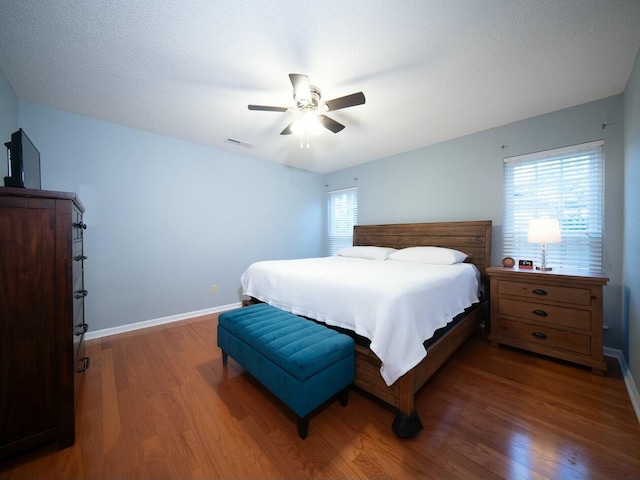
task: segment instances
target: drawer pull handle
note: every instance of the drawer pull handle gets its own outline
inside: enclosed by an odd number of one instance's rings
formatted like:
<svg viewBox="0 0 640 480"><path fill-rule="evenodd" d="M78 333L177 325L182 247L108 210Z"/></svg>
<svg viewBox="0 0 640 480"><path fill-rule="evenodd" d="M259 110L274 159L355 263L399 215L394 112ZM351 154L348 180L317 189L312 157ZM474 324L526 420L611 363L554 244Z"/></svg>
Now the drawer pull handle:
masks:
<svg viewBox="0 0 640 480"><path fill-rule="evenodd" d="M548 295L548 294L545 290L541 289L534 289L532 292L533 294L538 295L545 296L543 295Z"/></svg>
<svg viewBox="0 0 640 480"><path fill-rule="evenodd" d="M76 261L83 261L87 259L87 256L81 255L79 255L73 258Z"/></svg>
<svg viewBox="0 0 640 480"><path fill-rule="evenodd" d="M537 338L540 339L546 340L547 338L547 337L544 333L540 332L533 332L532 335Z"/></svg>
<svg viewBox="0 0 640 480"><path fill-rule="evenodd" d="M73 227L75 227L79 229L87 229L87 225L82 222L74 222L73 225Z"/></svg>
<svg viewBox="0 0 640 480"><path fill-rule="evenodd" d="M86 290L77 290L76 293L75 298L78 299L86 297L88 295L88 291Z"/></svg>
<svg viewBox="0 0 640 480"><path fill-rule="evenodd" d="M89 368L90 364L90 358L88 357L83 357L78 361L82 362L82 366L75 371L78 373L82 373L86 371Z"/></svg>
<svg viewBox="0 0 640 480"><path fill-rule="evenodd" d="M538 316L547 317L548 315L548 313L543 310L536 309L535 311L534 309L532 313Z"/></svg>

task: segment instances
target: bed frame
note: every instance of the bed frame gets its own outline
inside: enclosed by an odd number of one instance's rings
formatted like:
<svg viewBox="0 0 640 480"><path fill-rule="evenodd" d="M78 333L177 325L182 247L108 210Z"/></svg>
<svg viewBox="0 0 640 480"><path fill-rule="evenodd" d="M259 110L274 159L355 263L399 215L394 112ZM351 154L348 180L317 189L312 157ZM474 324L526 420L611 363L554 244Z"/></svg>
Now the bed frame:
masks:
<svg viewBox="0 0 640 480"><path fill-rule="evenodd" d="M403 438L413 438L423 427L414 405L415 394L440 367L477 328L484 319L489 296L489 284L486 280L485 268L491 265L491 243L492 221L461 221L452 222L370 225L359 225L354 227L353 246L376 246L402 248L417 246L436 246L456 249L469 255L465 262L474 264L478 268L484 288L484 297L480 303L470 308L440 336L426 347L427 355L421 362L388 387L380 374L381 362L375 354L366 346L356 343L356 369L354 385L398 410L392 426L394 433ZM258 299L243 300L243 305L259 302Z"/></svg>
<svg viewBox="0 0 640 480"><path fill-rule="evenodd" d="M399 248L415 246L436 246L456 249L468 254L466 262L473 263L479 269L485 290L482 303L469 310L462 320L458 322L442 336L427 348L427 356L415 367L400 378L392 386L387 386L380 374L381 362L370 349L361 345L356 345L356 370L355 385L373 396L398 409L393 425L394 432L400 437L410 438L416 435L422 428L422 424L414 406L414 395L438 369L474 331L484 319L488 297L488 282L485 282L485 268L491 265L491 243L492 221L463 221L451 222L374 225L359 225L354 227L353 246L377 246Z"/></svg>

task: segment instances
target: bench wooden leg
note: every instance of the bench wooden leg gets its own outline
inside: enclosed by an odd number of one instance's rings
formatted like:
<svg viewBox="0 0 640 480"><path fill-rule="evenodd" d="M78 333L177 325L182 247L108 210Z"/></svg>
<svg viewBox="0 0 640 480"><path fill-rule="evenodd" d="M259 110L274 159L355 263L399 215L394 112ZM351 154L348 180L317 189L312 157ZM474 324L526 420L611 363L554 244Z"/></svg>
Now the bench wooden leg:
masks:
<svg viewBox="0 0 640 480"><path fill-rule="evenodd" d="M307 436L308 433L309 417L307 416L303 417L298 417L298 429L299 437L304 440Z"/></svg>
<svg viewBox="0 0 640 480"><path fill-rule="evenodd" d="M346 407L348 403L348 398L350 389L349 386L348 386L339 393L339 397L340 405L344 407Z"/></svg>
<svg viewBox="0 0 640 480"><path fill-rule="evenodd" d="M228 354L223 351L222 352L222 360L223 366L227 366L228 358Z"/></svg>

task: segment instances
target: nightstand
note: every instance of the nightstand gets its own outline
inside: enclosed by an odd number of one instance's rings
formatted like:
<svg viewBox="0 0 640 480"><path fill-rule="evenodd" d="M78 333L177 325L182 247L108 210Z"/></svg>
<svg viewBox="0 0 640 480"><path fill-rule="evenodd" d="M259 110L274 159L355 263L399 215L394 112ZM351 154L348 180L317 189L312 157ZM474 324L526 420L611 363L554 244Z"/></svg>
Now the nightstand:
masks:
<svg viewBox="0 0 640 480"><path fill-rule="evenodd" d="M567 271L563 270L543 271L501 267L489 267L485 270L490 279L490 329L489 340L493 346L507 345L587 366L596 374L603 375L607 369L603 353L603 288L609 279L601 273Z"/></svg>

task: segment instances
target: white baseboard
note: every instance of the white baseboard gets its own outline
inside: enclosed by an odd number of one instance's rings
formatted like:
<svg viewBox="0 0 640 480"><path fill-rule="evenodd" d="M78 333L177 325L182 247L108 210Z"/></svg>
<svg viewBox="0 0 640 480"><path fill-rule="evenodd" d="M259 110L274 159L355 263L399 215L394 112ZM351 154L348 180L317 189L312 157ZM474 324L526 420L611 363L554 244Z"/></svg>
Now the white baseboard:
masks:
<svg viewBox="0 0 640 480"><path fill-rule="evenodd" d="M89 340L118 334L137 330L174 322L189 319L200 316L212 314L232 309L241 307L241 302L220 306L202 310L153 319L101 330L87 332L85 335L85 340Z"/></svg>
<svg viewBox="0 0 640 480"><path fill-rule="evenodd" d="M624 356L621 350L605 347L604 350L604 354L617 359L620 365L621 370L629 396L636 414L637 418L640 424L640 395L634 381Z"/></svg>

